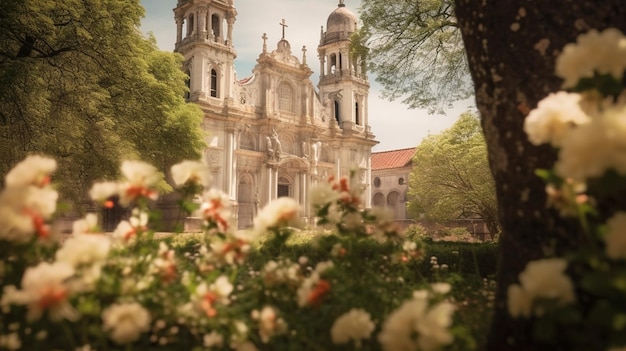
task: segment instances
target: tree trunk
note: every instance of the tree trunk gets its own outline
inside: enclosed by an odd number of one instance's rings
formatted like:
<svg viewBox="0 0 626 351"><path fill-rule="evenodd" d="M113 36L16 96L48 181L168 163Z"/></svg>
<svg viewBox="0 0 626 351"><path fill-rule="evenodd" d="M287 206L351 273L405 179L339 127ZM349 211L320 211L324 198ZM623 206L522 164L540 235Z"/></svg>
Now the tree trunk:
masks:
<svg viewBox="0 0 626 351"><path fill-rule="evenodd" d="M614 26L626 32L626 7L621 0L596 1L590 0L556 1L500 0L456 0L456 14L462 32L471 72L475 87L476 103L481 115L481 120L488 148L490 166L495 179L500 219L503 231L500 239L498 277L495 312L488 340L487 350L542 350L541 345L533 345L529 335L530 323L520 319L512 319L507 312L507 287L517 281L517 277L528 261L563 251L567 248L576 247L580 231L574 223L561 219L555 211L546 208L545 184L533 173L538 168L551 168L556 158L554 150L548 146L537 147L530 144L523 130L523 118L549 93L559 90L562 82L554 74L555 59L565 44L575 41L579 34L594 28L600 30ZM562 348L568 347L564 340Z"/></svg>

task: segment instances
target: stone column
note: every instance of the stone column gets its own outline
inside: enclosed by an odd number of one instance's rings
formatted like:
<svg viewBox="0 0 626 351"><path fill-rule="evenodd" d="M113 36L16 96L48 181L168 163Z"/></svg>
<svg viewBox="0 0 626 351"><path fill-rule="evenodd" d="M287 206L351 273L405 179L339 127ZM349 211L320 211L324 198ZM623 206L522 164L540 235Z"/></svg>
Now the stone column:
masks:
<svg viewBox="0 0 626 351"><path fill-rule="evenodd" d="M226 152L226 163L224 168L225 174L225 183L224 185L225 193L228 194L230 199L236 199L233 195L234 186L233 183L233 175L234 151L234 130L227 130L225 150Z"/></svg>
<svg viewBox="0 0 626 351"><path fill-rule="evenodd" d="M207 9L204 7L199 7L197 14L197 19L199 32L202 39L206 39L207 37L206 23L207 17Z"/></svg>
<svg viewBox="0 0 626 351"><path fill-rule="evenodd" d="M227 44L228 46L232 46L232 41L233 27L235 20L235 18L233 14L229 12L227 16Z"/></svg>
<svg viewBox="0 0 626 351"><path fill-rule="evenodd" d="M178 16L177 15L175 19L176 23L177 30L176 39L176 44L180 43L182 40L182 30L184 21L183 17Z"/></svg>

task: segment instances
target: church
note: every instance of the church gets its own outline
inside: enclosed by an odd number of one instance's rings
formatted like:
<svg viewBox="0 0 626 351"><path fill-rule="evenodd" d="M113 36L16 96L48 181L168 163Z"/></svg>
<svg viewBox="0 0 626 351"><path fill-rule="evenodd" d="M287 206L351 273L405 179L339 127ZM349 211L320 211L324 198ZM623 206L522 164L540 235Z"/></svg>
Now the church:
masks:
<svg viewBox="0 0 626 351"><path fill-rule="evenodd" d="M250 227L257 210L278 197L286 196L296 199L302 206L301 216L305 222L313 223L313 214L308 205L308 191L314 183L327 181L330 176L341 177L355 170L357 179L364 191L363 202L367 208L371 206L371 149L377 142L368 123L368 101L369 85L364 57L356 57L350 54L350 38L357 28L357 18L341 0L335 9L330 8L326 26L321 29L318 50L320 80L316 87L310 78L313 72L307 63L306 48L294 52L286 37L284 19L282 38L274 45L268 43L266 34L260 36L262 49L250 76L239 80L233 67L237 54L233 40L237 10L233 0L179 0L174 11L177 29L175 51L184 56L184 71L189 75L187 100L200 106L204 113L203 128L207 134L207 146L203 158L212 171L213 186L220 188L228 195L234 207L239 228Z"/></svg>

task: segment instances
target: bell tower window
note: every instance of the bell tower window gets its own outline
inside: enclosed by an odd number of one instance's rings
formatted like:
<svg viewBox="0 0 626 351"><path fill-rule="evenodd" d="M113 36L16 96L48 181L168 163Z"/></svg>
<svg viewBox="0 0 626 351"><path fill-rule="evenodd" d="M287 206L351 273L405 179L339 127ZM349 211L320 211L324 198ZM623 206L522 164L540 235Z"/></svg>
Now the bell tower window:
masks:
<svg viewBox="0 0 626 351"><path fill-rule="evenodd" d="M188 18L187 31L187 36L191 35L194 31L194 15L192 14L190 14Z"/></svg>
<svg viewBox="0 0 626 351"><path fill-rule="evenodd" d="M215 69L211 69L210 78L210 96L213 97L218 97L218 81L217 72Z"/></svg>
<svg viewBox="0 0 626 351"><path fill-rule="evenodd" d="M340 117L339 106L339 102L335 100L334 103L334 117L338 124L339 122L340 124Z"/></svg>
<svg viewBox="0 0 626 351"><path fill-rule="evenodd" d="M359 104L357 101L355 104L355 123L358 125L362 124L361 123L360 113Z"/></svg>
<svg viewBox="0 0 626 351"><path fill-rule="evenodd" d="M211 17L211 26L213 37L216 40L220 38L221 38L220 24L220 19L219 15L215 14L214 13Z"/></svg>
<svg viewBox="0 0 626 351"><path fill-rule="evenodd" d="M330 57L330 65L329 72L332 74L334 74L336 70L337 60L336 54L331 54Z"/></svg>

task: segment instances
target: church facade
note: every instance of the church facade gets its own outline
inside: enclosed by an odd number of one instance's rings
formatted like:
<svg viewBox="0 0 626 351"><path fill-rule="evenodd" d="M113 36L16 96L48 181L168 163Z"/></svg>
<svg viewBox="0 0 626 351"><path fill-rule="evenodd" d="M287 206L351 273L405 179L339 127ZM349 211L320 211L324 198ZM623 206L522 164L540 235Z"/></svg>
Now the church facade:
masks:
<svg viewBox="0 0 626 351"><path fill-rule="evenodd" d="M312 70L307 63L306 48L302 48L298 58L293 52L283 30L283 35L274 48L269 48L266 34L262 36L262 48L251 76L238 80L235 73L234 64L237 54L232 40L237 11L233 0L179 0L174 10L177 28L175 51L184 56L184 70L189 75L187 100L200 106L204 113L203 127L207 133L207 147L203 156L212 173L214 186L222 189L229 197L235 208L239 228L249 227L258 209L277 197L288 196L298 200L302 206L302 218L312 224L312 210L307 206L309 189L317 182L326 181L331 176L340 177L356 170L358 181L364 190L363 203L369 208L371 197L371 149L376 143L368 122L368 100L369 86L363 58L350 56L350 37L357 27L357 17L340 1L336 9L330 13L325 30L321 30L318 51L320 78L316 88L311 80Z"/></svg>

